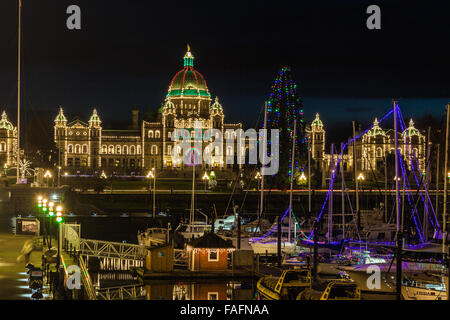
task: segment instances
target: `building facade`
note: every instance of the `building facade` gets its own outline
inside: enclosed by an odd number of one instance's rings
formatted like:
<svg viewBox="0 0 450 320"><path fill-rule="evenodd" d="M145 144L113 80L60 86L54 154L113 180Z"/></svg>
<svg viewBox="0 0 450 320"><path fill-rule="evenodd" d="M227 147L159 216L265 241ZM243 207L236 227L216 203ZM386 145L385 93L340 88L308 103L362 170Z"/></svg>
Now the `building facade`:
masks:
<svg viewBox="0 0 450 320"><path fill-rule="evenodd" d="M87 123L80 120L68 122L61 107L55 120L54 133L54 138L59 154L58 158L59 164L64 170L73 173L97 173L103 171L108 174L142 174L153 168L160 169L173 169L184 170L190 161L173 161L172 151L187 159L192 157L203 169L227 170L231 171L232 165L226 163L226 157L231 154L236 154L235 146L231 151L225 148L225 139L231 132L242 128L242 123L230 124L224 123L224 115L223 108L217 97L213 101L205 79L194 67L194 58L189 48L184 57L183 69L176 73L172 79L162 107L158 111L158 122L143 121L139 124L138 110L132 110L132 125L130 130L106 130L102 128L102 121L96 109ZM195 133L201 129L202 137L209 128L219 130L224 138L223 147L210 151L215 161L206 162L197 148L191 147L183 156L181 148L175 145L172 136L178 129L188 130L192 142L198 138L202 140L202 151L213 139L206 141L200 137L195 137ZM200 128L193 126L200 123Z"/></svg>
<svg viewBox="0 0 450 320"><path fill-rule="evenodd" d="M390 154L394 154L395 148L395 135L393 129L383 130L376 117L370 130L363 134L361 138L357 139L355 147L358 172L367 172L384 170L384 162L386 157ZM411 158L415 168L419 167L421 172L425 172L426 148L426 138L419 130L415 128L413 120L411 119L408 127L402 132L398 132L398 147L400 152L405 158L409 170L411 170ZM317 167L324 168L329 168L332 160L335 166L340 153L340 146L336 146L334 155L325 152L326 146L326 132L318 113L307 131L309 144L311 149L311 157L314 161ZM354 160L352 144L349 144L343 155L343 160L344 170L349 171L353 171Z"/></svg>
<svg viewBox="0 0 450 320"><path fill-rule="evenodd" d="M17 129L8 119L7 115L5 111L3 111L1 116L0 125L0 163L4 171L13 166L15 166L17 154Z"/></svg>

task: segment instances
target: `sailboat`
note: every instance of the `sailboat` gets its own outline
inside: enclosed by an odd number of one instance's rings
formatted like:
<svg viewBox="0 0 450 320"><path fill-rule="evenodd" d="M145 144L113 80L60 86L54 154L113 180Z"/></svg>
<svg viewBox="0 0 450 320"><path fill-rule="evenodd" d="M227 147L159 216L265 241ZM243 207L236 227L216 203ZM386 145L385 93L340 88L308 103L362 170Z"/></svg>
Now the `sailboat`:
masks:
<svg viewBox="0 0 450 320"><path fill-rule="evenodd" d="M293 192L293 188L294 172L293 168L295 159L295 152L296 120L294 120L294 129L292 137L292 146L291 163L292 167L291 171L290 192L290 198L288 212L288 219L287 223L282 219L279 230L275 222L270 231L265 237L253 238L250 241L251 246L255 254L277 254L278 250L278 232L281 232L281 252L285 254L297 254L306 251L307 249L297 245L296 237L297 225L293 220L292 200ZM266 128L266 116L265 116L264 128ZM262 201L261 202L261 211L262 209Z"/></svg>
<svg viewBox="0 0 450 320"><path fill-rule="evenodd" d="M211 231L212 227L208 222L208 216L199 210L195 210L195 174L196 164L194 151L191 150L191 163L193 168L192 183L191 201L190 212L190 216L189 223L181 222L175 230L175 232L182 235L186 241L187 241L193 238L197 238L203 236L207 232ZM205 221L195 220L195 212L197 211L205 217Z"/></svg>

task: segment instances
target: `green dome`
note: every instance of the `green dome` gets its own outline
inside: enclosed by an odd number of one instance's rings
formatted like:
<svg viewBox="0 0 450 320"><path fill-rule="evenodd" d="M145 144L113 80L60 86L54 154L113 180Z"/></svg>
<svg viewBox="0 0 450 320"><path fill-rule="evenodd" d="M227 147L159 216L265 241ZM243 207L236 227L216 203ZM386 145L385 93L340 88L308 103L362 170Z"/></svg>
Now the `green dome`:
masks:
<svg viewBox="0 0 450 320"><path fill-rule="evenodd" d="M412 136L421 136L419 130L414 127L414 123L412 119L410 119L409 126L402 134L403 134L403 136L411 137Z"/></svg>
<svg viewBox="0 0 450 320"><path fill-rule="evenodd" d="M171 81L169 88L168 93L165 97L172 97L191 96L206 97L210 98L210 94L205 80L201 73L195 70L193 66L193 61L194 57L189 50L184 57L184 68L175 74L175 75Z"/></svg>
<svg viewBox="0 0 450 320"><path fill-rule="evenodd" d="M2 119L0 121L0 129L14 130L14 127L10 121L8 121L7 116L5 111L3 111L2 115Z"/></svg>
<svg viewBox="0 0 450 320"><path fill-rule="evenodd" d="M368 136L376 136L380 135L384 136L386 135L384 131L380 128L379 123L377 118L375 118L373 126L367 133Z"/></svg>

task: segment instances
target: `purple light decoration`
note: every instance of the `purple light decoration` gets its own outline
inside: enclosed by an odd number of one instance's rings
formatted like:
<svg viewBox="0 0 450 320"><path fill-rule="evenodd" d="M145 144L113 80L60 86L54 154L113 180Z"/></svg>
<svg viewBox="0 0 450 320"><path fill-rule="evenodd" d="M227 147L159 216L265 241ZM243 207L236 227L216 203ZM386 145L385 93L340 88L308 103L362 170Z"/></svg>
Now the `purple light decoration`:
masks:
<svg viewBox="0 0 450 320"><path fill-rule="evenodd" d="M414 158L417 165L417 168L419 168L419 165L415 154L413 152L413 157L411 157L410 149L408 148L407 147L409 158L410 156L411 167L413 172L417 187L421 186L420 185L418 179L416 175L413 159ZM433 220L431 219L428 208L428 205L426 204L421 191L419 188L419 193L423 203L424 203L425 209L428 215L430 221L434 229L436 230L436 227ZM434 210L431 199L430 199L428 191L426 189L426 194L429 201L437 227L438 230L440 227ZM398 116L399 114L400 124L403 132L406 128L404 121L400 108L399 107Z"/></svg>

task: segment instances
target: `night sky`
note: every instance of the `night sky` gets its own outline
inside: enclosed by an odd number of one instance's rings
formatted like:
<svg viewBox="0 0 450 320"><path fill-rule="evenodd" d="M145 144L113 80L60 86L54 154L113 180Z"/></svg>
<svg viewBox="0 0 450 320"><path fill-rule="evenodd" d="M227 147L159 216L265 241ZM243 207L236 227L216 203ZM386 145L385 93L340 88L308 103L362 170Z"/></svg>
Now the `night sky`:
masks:
<svg viewBox="0 0 450 320"><path fill-rule="evenodd" d="M23 0L23 114L25 125L37 115L47 115L51 123L56 115L58 105L62 105L69 117L77 116L87 121L95 105L106 126L126 127L131 120L131 110L135 105L142 113L158 108L163 101L171 78L181 67L188 42L195 57L194 65L205 77L213 97L218 96L225 110L226 122L242 122L253 127L270 89L271 83L278 68L286 64L292 68L304 106L305 118L309 123L318 111L327 127L349 126L353 119L367 124L388 110L393 97L398 99L405 116L421 117L425 112L441 118L446 104L450 101L450 6L443 1L281 1L185 1ZM1 0L0 5L0 104L16 123L17 0ZM72 4L80 5L82 12L82 31L71 31L66 28L66 8ZM382 30L366 29L366 7L374 3L381 7Z"/></svg>

